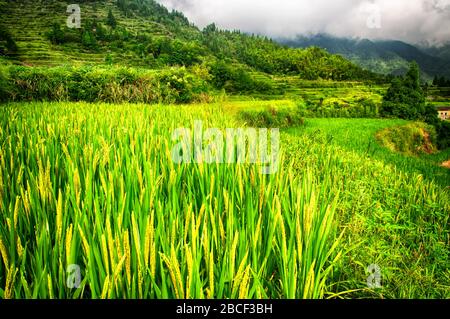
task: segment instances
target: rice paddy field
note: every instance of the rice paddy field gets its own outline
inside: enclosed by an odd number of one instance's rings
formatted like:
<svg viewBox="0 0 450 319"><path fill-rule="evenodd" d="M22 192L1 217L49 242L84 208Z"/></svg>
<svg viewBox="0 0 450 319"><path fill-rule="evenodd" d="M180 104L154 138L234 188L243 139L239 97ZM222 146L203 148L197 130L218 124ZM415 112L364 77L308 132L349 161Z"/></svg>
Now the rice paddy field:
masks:
<svg viewBox="0 0 450 319"><path fill-rule="evenodd" d="M192 128L195 120L202 120L205 127L224 129L247 125L235 114L239 108L292 107L286 102L247 102L181 106L130 104L119 105L76 103L9 103L0 106L0 298L359 298L450 298L450 171L438 164L450 155L448 151L432 155L413 157L394 153L378 144L374 136L379 130L407 123L399 120L359 119L306 119L303 125L281 129L281 165L276 174L264 175L256 164L218 164L196 163L175 164L171 159L172 133L178 127ZM379 266L381 283L376 288L368 285L370 265ZM77 285L69 285L74 265L80 271Z"/></svg>

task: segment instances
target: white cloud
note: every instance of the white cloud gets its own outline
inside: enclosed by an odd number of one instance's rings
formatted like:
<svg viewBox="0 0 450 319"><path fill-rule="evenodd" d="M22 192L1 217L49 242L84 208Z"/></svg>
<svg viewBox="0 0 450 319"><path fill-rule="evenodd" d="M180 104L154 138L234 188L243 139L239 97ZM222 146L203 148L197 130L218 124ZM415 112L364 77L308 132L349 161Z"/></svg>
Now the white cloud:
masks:
<svg viewBox="0 0 450 319"><path fill-rule="evenodd" d="M222 28L231 29L239 29L245 32L264 34L275 37L292 37L299 34L329 33L336 36L347 37L365 37L373 39L396 39L414 43L428 42L432 44L450 41L450 0L156 0L169 8L181 11L195 24L201 27L213 22Z"/></svg>

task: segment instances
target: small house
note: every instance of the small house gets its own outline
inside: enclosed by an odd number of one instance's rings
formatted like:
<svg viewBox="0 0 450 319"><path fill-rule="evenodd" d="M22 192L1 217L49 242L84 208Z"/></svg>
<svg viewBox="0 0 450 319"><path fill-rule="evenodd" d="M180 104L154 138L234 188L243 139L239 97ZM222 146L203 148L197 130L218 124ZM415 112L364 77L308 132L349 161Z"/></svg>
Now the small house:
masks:
<svg viewBox="0 0 450 319"><path fill-rule="evenodd" d="M437 107L438 112L440 120L450 120L450 106Z"/></svg>

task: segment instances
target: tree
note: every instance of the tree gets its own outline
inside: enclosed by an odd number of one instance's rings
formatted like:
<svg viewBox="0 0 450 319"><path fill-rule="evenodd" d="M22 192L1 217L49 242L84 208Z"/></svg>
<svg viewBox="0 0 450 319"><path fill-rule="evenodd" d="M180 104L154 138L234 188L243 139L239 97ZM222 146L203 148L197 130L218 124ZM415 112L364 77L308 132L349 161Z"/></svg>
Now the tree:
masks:
<svg viewBox="0 0 450 319"><path fill-rule="evenodd" d="M391 85L383 99L380 115L388 117L396 117L406 119L416 119L423 118L426 112L425 96L420 84L420 71L417 63L412 62L409 70L405 76L396 78L392 81Z"/></svg>
<svg viewBox="0 0 450 319"><path fill-rule="evenodd" d="M404 84L409 88L415 91L419 91L420 89L420 69L417 63L415 61L410 64L410 67L404 78Z"/></svg>
<svg viewBox="0 0 450 319"><path fill-rule="evenodd" d="M89 31L84 31L82 37L82 44L87 48L91 49L95 49L97 46L97 42L95 36Z"/></svg>
<svg viewBox="0 0 450 319"><path fill-rule="evenodd" d="M117 22L113 14L111 8L108 13L107 19L106 23L112 28L115 29L117 25Z"/></svg>
<svg viewBox="0 0 450 319"><path fill-rule="evenodd" d="M435 75L433 79L432 85L434 86L438 86L439 84L439 80L437 75Z"/></svg>
<svg viewBox="0 0 450 319"><path fill-rule="evenodd" d="M113 59L111 54L107 54L105 58L105 63L108 65L112 65L113 63Z"/></svg>
<svg viewBox="0 0 450 319"><path fill-rule="evenodd" d="M216 27L215 23L212 23L208 25L203 29L203 33L208 34L214 33L218 31L217 26Z"/></svg>
<svg viewBox="0 0 450 319"><path fill-rule="evenodd" d="M105 29L101 23L97 23L95 29L95 34L97 39L101 41L103 41L107 39L107 33Z"/></svg>
<svg viewBox="0 0 450 319"><path fill-rule="evenodd" d="M18 48L16 44L8 30L7 30L2 27L0 27L0 54L8 54L17 52Z"/></svg>
<svg viewBox="0 0 450 319"><path fill-rule="evenodd" d="M61 30L60 25L56 23L55 22L52 26L52 30L46 34L48 39L54 44L61 44L65 42L65 35L63 30Z"/></svg>

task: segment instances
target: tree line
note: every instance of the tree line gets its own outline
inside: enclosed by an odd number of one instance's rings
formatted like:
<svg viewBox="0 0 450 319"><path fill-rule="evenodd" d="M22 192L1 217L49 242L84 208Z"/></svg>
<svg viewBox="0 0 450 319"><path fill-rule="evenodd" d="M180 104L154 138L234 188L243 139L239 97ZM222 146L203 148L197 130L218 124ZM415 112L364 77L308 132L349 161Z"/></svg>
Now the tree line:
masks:
<svg viewBox="0 0 450 319"><path fill-rule="evenodd" d="M403 76L395 77L392 81L390 86L383 98L380 114L385 117L392 117L410 120L419 120L435 126L438 137L438 144L439 148L444 149L450 147L450 123L439 119L436 107L430 103L426 103L426 97L420 83L420 69L416 62L412 62L409 71Z"/></svg>
<svg viewBox="0 0 450 319"><path fill-rule="evenodd" d="M95 51L129 52L142 61L142 65L151 68L161 68L165 66L188 66L214 61L223 61L232 65L240 64L248 67L255 71L278 75L296 75L309 80L324 79L337 81L350 80L362 80L382 82L387 79L383 76L367 71L338 55L332 55L321 49L316 47L305 49L295 49L280 45L267 37L245 34L238 31L219 30L214 23L201 30L190 24L183 14L175 11L170 12L164 7L151 0L134 1L124 0L118 0L116 4L123 17L129 17L135 15L141 15L161 25L166 34L155 33L151 31L138 34L130 31L120 23L122 17L118 18L110 8L104 21L93 19L86 19L81 30L70 29L55 23L46 34L47 38L54 44L61 45L68 43L79 43L84 49Z"/></svg>

